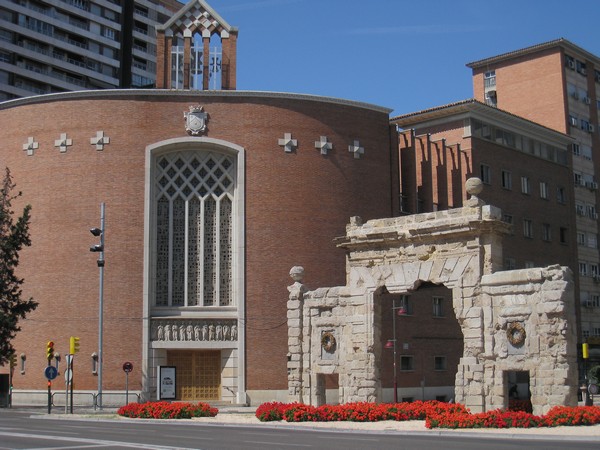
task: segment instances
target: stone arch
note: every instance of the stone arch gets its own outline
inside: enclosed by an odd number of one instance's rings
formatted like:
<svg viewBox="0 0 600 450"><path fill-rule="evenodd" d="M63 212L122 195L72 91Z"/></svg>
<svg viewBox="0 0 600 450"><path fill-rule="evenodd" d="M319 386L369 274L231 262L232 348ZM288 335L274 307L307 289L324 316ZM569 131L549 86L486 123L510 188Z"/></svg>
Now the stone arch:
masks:
<svg viewBox="0 0 600 450"><path fill-rule="evenodd" d="M377 317L380 306L376 303L383 292L402 293L417 289L422 282L442 285L452 290L452 307L463 333L463 348L455 383L455 399L475 412L506 407L505 371L528 370L531 376L534 413L541 414L556 404L575 404L577 387L575 314L572 277L568 268L553 267L502 272L502 238L511 228L501 220L501 210L483 204L476 199L463 208L388 219L377 219L364 223L358 218L352 218L344 236L334 242L347 253L346 286L309 291L298 281L289 288L288 316L289 342L288 384L290 400L313 403L315 396L310 384L310 374L318 373L324 366L315 336L326 311L328 324L337 337L339 345L333 356L336 366L328 369L340 373L340 402L381 401L380 360L381 337ZM518 323L529 337L518 346L511 345L506 330L514 323Z"/></svg>

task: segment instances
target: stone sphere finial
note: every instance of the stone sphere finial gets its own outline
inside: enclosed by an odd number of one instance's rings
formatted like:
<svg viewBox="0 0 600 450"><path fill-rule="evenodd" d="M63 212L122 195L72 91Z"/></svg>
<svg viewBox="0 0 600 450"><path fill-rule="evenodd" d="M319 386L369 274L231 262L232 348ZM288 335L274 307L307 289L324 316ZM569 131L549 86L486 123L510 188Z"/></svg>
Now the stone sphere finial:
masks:
<svg viewBox="0 0 600 450"><path fill-rule="evenodd" d="M297 282L301 283L304 277L304 268L301 266L293 266L290 271L289 273L291 278L296 282Z"/></svg>
<svg viewBox="0 0 600 450"><path fill-rule="evenodd" d="M467 179L465 183L466 192L470 195L475 196L476 196L482 192L484 187L481 179L476 177L472 177L468 179Z"/></svg>
<svg viewBox="0 0 600 450"><path fill-rule="evenodd" d="M472 177L467 179L465 183L465 187L466 191L470 196L466 203L466 206L473 207L481 206L485 203L477 196L482 192L484 187L483 183L481 179L476 177Z"/></svg>

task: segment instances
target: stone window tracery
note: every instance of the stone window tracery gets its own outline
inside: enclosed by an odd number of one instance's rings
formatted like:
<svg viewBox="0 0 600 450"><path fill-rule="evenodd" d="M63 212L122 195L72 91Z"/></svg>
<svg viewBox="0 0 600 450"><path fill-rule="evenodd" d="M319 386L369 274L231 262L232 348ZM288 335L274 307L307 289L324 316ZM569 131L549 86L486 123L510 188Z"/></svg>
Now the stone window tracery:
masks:
<svg viewBox="0 0 600 450"><path fill-rule="evenodd" d="M188 307L193 306L234 306L232 291L232 262L233 204L235 181L235 166L233 157L211 152L186 151L160 155L156 161L154 178L156 222L155 263L155 305L160 306Z"/></svg>

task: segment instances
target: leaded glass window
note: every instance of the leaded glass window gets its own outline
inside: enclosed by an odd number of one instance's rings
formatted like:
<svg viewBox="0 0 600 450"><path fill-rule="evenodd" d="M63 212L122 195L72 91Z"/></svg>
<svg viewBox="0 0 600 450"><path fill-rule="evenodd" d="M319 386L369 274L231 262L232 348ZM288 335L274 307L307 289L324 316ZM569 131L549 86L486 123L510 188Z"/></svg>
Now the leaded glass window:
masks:
<svg viewBox="0 0 600 450"><path fill-rule="evenodd" d="M154 192L156 233L155 254L155 305L162 306L234 306L232 291L232 267L233 203L235 180L235 170L234 157L211 152L185 151L158 156L155 167Z"/></svg>

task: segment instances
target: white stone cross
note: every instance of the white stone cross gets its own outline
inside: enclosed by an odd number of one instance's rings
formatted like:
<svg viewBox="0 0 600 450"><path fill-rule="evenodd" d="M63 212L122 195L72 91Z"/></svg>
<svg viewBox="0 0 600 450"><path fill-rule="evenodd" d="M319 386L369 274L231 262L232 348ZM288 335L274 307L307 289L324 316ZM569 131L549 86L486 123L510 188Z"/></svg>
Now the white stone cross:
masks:
<svg viewBox="0 0 600 450"><path fill-rule="evenodd" d="M110 139L108 136L104 136L104 131L97 131L95 137L90 138L90 144L96 146L96 150L100 151L104 149L104 145L106 145L110 143Z"/></svg>
<svg viewBox="0 0 600 450"><path fill-rule="evenodd" d="M39 147L39 143L35 141L34 137L28 137L27 143L23 144L23 150L26 151L28 156L32 156L34 155L34 151L38 149Z"/></svg>
<svg viewBox="0 0 600 450"><path fill-rule="evenodd" d="M297 141L296 139L292 139L292 137L291 133L284 133L284 138L282 139L278 139L278 145L283 147L286 153L287 152L293 152L297 146Z"/></svg>
<svg viewBox="0 0 600 450"><path fill-rule="evenodd" d="M55 141L55 147L59 148L62 153L66 152L68 147L73 145L72 143L72 139L68 139L67 137L67 133L62 133L60 135L60 139L56 140Z"/></svg>
<svg viewBox="0 0 600 450"><path fill-rule="evenodd" d="M348 146L348 150L354 154L354 158L359 160L364 153L364 148L360 146L360 142L356 139L353 144Z"/></svg>
<svg viewBox="0 0 600 450"><path fill-rule="evenodd" d="M320 153L323 155L327 155L329 150L332 150L332 143L328 142L328 138L325 136L320 136L320 140L319 141L315 141L315 148L320 149Z"/></svg>

